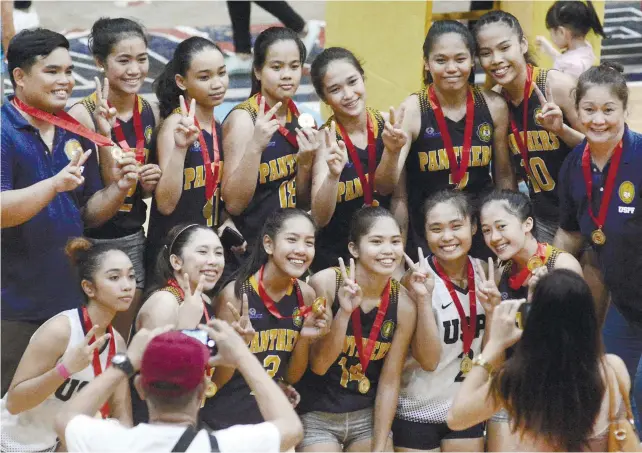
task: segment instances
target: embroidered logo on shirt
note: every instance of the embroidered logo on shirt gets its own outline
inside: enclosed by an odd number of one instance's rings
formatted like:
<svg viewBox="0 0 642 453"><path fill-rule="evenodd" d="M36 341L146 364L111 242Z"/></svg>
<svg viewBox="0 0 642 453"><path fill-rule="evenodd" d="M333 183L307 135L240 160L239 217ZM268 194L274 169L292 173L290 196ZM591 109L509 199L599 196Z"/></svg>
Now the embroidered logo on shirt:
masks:
<svg viewBox="0 0 642 453"><path fill-rule="evenodd" d="M388 339L392 336L394 332L395 324L392 320L388 320L383 323L381 330L381 336L386 339Z"/></svg>
<svg viewBox="0 0 642 453"><path fill-rule="evenodd" d="M152 135L153 131L152 127L149 125L147 126L146 126L144 134L147 145L151 140Z"/></svg>
<svg viewBox="0 0 642 453"><path fill-rule="evenodd" d="M296 307L293 311L292 315L293 323L296 327L301 327L303 323L303 317L300 313L300 311L299 307Z"/></svg>
<svg viewBox="0 0 642 453"><path fill-rule="evenodd" d="M634 200L635 196L635 188L632 182L628 181L624 181L619 187L618 192L620 198L624 203L629 204Z"/></svg>
<svg viewBox="0 0 642 453"><path fill-rule="evenodd" d="M70 161L71 161L76 154L77 153L82 153L83 151L82 145L80 143L77 139L70 139L65 143L64 150L66 155Z"/></svg>
<svg viewBox="0 0 642 453"><path fill-rule="evenodd" d="M427 127L425 130L424 135L426 138L431 138L440 137L441 135L439 131L435 131L435 129L431 127Z"/></svg>
<svg viewBox="0 0 642 453"><path fill-rule="evenodd" d="M491 140L492 136L492 128L490 124L486 123L482 123L478 128L477 134L481 141L488 142Z"/></svg>
<svg viewBox="0 0 642 453"><path fill-rule="evenodd" d="M251 308L248 310L249 318L252 319L262 319L263 315L261 313L257 313L255 308Z"/></svg>

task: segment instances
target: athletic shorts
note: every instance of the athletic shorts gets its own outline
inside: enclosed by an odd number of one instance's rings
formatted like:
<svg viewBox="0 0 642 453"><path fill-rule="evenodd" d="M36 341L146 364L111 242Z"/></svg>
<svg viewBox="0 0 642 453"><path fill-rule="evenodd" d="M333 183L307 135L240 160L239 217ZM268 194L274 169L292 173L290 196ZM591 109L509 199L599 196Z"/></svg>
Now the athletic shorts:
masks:
<svg viewBox="0 0 642 453"><path fill-rule="evenodd" d="M442 440L457 439L474 439L483 437L484 433L484 423L479 424L462 431L454 431L449 428L446 423L425 423L403 420L395 417L392 427L394 446L397 447L408 448L420 450L431 450L440 448Z"/></svg>
<svg viewBox="0 0 642 453"><path fill-rule="evenodd" d="M134 268L136 279L136 289L144 289L145 283L144 252L146 239L142 228L139 232L119 238L109 239L98 239L90 238L93 243L100 244L108 244L121 249L129 256Z"/></svg>
<svg viewBox="0 0 642 453"><path fill-rule="evenodd" d="M297 448L299 450L310 445L324 443L337 443L342 445L344 451L356 442L373 438L373 431L374 425L373 414L374 408L367 408L361 410L345 413L313 412L309 412L301 416L301 420L304 428L304 438Z"/></svg>

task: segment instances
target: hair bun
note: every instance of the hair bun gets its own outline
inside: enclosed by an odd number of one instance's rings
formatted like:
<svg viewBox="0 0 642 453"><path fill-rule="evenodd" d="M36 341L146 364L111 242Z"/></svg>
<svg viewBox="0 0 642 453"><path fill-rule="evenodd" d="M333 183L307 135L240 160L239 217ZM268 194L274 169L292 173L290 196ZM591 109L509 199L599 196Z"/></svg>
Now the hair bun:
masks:
<svg viewBox="0 0 642 453"><path fill-rule="evenodd" d="M71 261L73 265L76 265L83 260L83 258L86 254L93 246L92 242L86 238L82 237L77 237L69 240L65 247L65 252Z"/></svg>
<svg viewBox="0 0 642 453"><path fill-rule="evenodd" d="M613 61L607 61L609 62L604 62L600 63L599 67L602 68L615 70L623 74L624 72L624 66L621 64L617 62Z"/></svg>

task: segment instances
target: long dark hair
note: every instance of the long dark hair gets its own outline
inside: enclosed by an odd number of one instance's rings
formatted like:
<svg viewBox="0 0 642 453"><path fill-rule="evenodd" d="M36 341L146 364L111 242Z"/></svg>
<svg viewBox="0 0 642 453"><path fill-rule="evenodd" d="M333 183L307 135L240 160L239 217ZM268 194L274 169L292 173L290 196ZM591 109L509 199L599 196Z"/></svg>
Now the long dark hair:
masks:
<svg viewBox="0 0 642 453"><path fill-rule="evenodd" d="M179 74L185 77L190 67L193 58L198 53L208 49L215 49L222 53L221 49L213 42L208 39L195 36L182 41L176 48L173 57L166 65L163 71L157 78L154 83L154 90L159 102L160 112L162 118L168 117L180 104L179 98L184 92L177 86L174 75Z"/></svg>
<svg viewBox="0 0 642 453"><path fill-rule="evenodd" d="M265 63L268 51L271 45L278 41L286 40L292 40L297 44L300 55L300 61L302 66L307 57L307 51L303 43L296 32L288 28L282 27L270 27L259 34L254 44L254 50L253 69L251 77L251 97L261 91L261 82L256 78L255 71L261 71Z"/></svg>
<svg viewBox="0 0 642 453"><path fill-rule="evenodd" d="M433 194L424 201L423 208L423 212L424 222L427 222L427 218L429 214L438 204L445 203L449 203L453 205L464 218L468 218L473 226L475 219L475 213L473 205L467 193L459 190L443 189Z"/></svg>
<svg viewBox="0 0 642 453"><path fill-rule="evenodd" d="M255 245L252 249L250 255L232 277L235 281L234 290L236 297L240 299L242 296L242 287L245 281L269 261L269 255L267 254L263 245L263 239L267 234L273 241L289 219L300 216L308 219L316 231L317 227L315 222L311 216L306 212L297 208L279 208L270 215L264 223Z"/></svg>
<svg viewBox="0 0 642 453"><path fill-rule="evenodd" d="M397 221L390 211L382 207L378 207L366 206L355 212L350 222L349 235L349 241L358 246L359 243L362 237L368 234L377 220L384 217L391 218L399 226Z"/></svg>
<svg viewBox="0 0 642 453"><path fill-rule="evenodd" d="M544 436L549 444L560 451L581 451L591 436L605 390L605 385L600 372L600 365L603 354L600 332L591 292L584 279L572 271L563 269L553 271L542 278L535 288L532 304L522 337L514 349L514 353L492 379L491 386L494 397L506 406L518 431Z"/></svg>
<svg viewBox="0 0 642 453"><path fill-rule="evenodd" d="M459 22L454 20L440 20L433 23L426 36L423 46L423 53L424 59L427 63L433 47L438 38L445 34L452 33L459 34L469 51L473 65L468 79L469 83L473 84L475 79L474 62L476 47L474 37L467 27ZM432 83L433 80L430 72L424 69L424 84Z"/></svg>
<svg viewBox="0 0 642 453"><path fill-rule="evenodd" d="M148 45L148 40L142 25L130 19L124 18L108 18L104 17L99 19L93 24L88 40L88 47L95 58L103 64L111 52L114 45L124 39L134 37L138 37L143 40L146 46Z"/></svg>
<svg viewBox="0 0 642 453"><path fill-rule="evenodd" d="M591 1L567 0L562 1L556 1L548 10L546 16L546 28L553 29L562 26L571 30L575 37L585 37L592 29L596 35L607 37L604 31L598 15Z"/></svg>
<svg viewBox="0 0 642 453"><path fill-rule="evenodd" d="M506 25L514 31L520 41L524 38L524 33L518 19L510 13L500 10L493 10L483 15L474 25L473 32L476 39L478 38L479 31L483 26L495 23L502 23ZM528 49L524 55L525 62L532 65L536 65L536 61Z"/></svg>
<svg viewBox="0 0 642 453"><path fill-rule="evenodd" d="M311 65L310 74L311 80L317 94L321 99L325 99L324 87L323 80L327 72L327 68L332 62L342 60L347 62L354 66L354 67L363 78L365 73L361 63L351 51L342 47L332 47L323 50L314 60Z"/></svg>

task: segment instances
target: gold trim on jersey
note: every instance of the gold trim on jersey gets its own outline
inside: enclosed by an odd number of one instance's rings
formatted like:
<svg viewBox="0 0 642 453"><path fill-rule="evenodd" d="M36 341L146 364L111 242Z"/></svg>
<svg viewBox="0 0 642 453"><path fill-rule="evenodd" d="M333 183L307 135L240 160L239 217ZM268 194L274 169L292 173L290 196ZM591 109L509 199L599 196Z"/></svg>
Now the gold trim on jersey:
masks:
<svg viewBox="0 0 642 453"><path fill-rule="evenodd" d="M233 107L230 113L236 110L242 110L247 111L250 115L254 124L256 121L257 116L258 118L259 105L257 101L257 93L246 100L240 103ZM286 117L286 124L293 122L292 113L288 107ZM283 101L283 102L287 104L287 101Z"/></svg>
<svg viewBox="0 0 642 453"><path fill-rule="evenodd" d="M258 296L259 293L258 286L258 282L257 278L253 275L248 278L249 283L254 291L255 291ZM294 287L294 278L286 291L286 295L288 296L292 295Z"/></svg>
<svg viewBox="0 0 642 453"><path fill-rule="evenodd" d="M375 140L379 137L380 131L383 131L385 120L383 116L379 110L371 108L366 106L366 112L370 117L373 125L373 129ZM328 119L320 128L320 130L324 128L329 128L333 120L338 123L334 114L328 118ZM336 131L337 140L343 140L343 137L339 128L337 126Z"/></svg>
<svg viewBox="0 0 642 453"><path fill-rule="evenodd" d="M90 94L79 101L92 115L96 108L97 102L97 95L96 90ZM149 105L145 99L139 95L136 95L138 99L138 104L139 113L142 113L146 104Z"/></svg>

